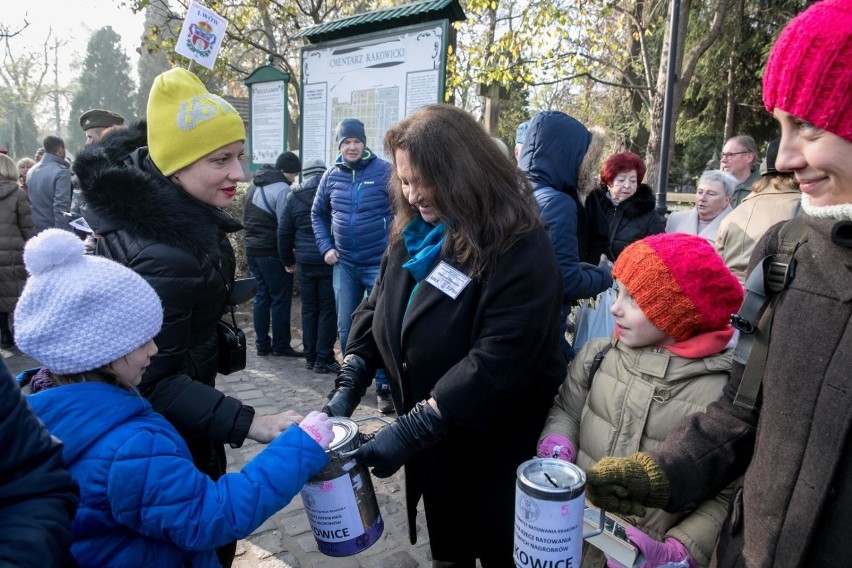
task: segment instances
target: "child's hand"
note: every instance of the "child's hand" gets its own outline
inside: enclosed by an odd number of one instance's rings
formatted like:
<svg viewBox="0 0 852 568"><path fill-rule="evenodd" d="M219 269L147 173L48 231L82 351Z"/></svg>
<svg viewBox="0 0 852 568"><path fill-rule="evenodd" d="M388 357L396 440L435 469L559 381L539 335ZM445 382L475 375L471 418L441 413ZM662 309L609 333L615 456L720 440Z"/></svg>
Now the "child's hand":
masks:
<svg viewBox="0 0 852 568"><path fill-rule="evenodd" d="M643 555L645 560L641 567L677 566L685 568L697 566L684 545L675 538L667 538L663 543L654 539L635 527L627 525L625 530L630 541L639 548ZM621 568L620 564L608 559L607 568Z"/></svg>
<svg viewBox="0 0 852 568"><path fill-rule="evenodd" d="M327 450L334 437L332 423L327 414L316 411L312 411L300 422L299 427L305 431L310 436L325 450Z"/></svg>
<svg viewBox="0 0 852 568"><path fill-rule="evenodd" d="M538 447L537 456L545 458L555 458L574 463L576 456L576 451L572 442L565 437L555 433L549 434L543 438Z"/></svg>
<svg viewBox="0 0 852 568"><path fill-rule="evenodd" d="M303 417L294 411L289 410L273 415L259 416L255 415L246 437L260 443L269 443L292 424L297 424L301 421Z"/></svg>

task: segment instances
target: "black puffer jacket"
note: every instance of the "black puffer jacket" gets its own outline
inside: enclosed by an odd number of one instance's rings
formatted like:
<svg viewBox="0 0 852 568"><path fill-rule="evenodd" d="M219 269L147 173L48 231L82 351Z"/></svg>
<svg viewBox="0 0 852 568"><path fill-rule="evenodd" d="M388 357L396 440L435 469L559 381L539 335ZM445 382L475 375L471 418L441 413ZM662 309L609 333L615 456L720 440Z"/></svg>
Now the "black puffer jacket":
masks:
<svg viewBox="0 0 852 568"><path fill-rule="evenodd" d="M0 447L4 448L0 462L0 566L73 566L69 551L72 539L71 526L78 504L78 486L63 466L62 444L50 435L24 398L4 362L0 361Z"/></svg>
<svg viewBox="0 0 852 568"><path fill-rule="evenodd" d="M301 186L295 187L287 198L284 210L278 221L278 246L280 257L285 266L292 266L296 261L300 264L325 265L323 258L316 244L311 221L311 208L322 175L315 175L306 179Z"/></svg>
<svg viewBox="0 0 852 568"><path fill-rule="evenodd" d="M636 241L648 236L665 232L665 220L655 211L656 201L652 189L646 184L639 184L636 193L616 206L608 197L608 190L606 186L601 185L590 193L590 198L597 199L605 213L609 229L612 252L615 258L629 245Z"/></svg>
<svg viewBox="0 0 852 568"><path fill-rule="evenodd" d="M140 389L156 410L167 418L182 432L216 443L242 444L254 415L254 409L214 389L218 364L216 323L222 316L234 278L235 258L227 234L242 229L241 224L224 211L198 201L162 175L148 157L144 123L110 135L99 144L88 147L78 156L74 168L80 180L87 206L84 217L98 236L96 253L132 268L148 281L161 297L164 313L163 327L155 339L158 350L143 378Z"/></svg>

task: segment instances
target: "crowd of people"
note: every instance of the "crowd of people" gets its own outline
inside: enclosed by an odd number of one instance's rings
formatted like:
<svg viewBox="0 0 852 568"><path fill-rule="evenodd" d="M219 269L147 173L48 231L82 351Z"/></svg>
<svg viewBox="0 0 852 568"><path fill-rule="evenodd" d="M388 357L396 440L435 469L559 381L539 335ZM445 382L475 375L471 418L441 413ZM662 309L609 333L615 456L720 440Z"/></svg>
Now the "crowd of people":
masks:
<svg viewBox="0 0 852 568"><path fill-rule="evenodd" d="M468 112L444 103L419 108L384 132L385 161L369 148L364 123L347 117L334 128L337 157L331 166L287 152L254 174L241 223L227 212L243 179L244 125L235 109L184 68L161 74L152 85L145 121L124 126L122 117L98 109L80 117L89 143L69 168L62 139L49 135L36 165L0 155L0 340L41 363L21 395L0 363L0 435L11 449L0 467L0 560L31 565L231 566L236 543L283 506L325 465L332 436L329 417L349 417L374 384L379 410L399 416L362 444L353 457L384 478L404 468L409 540L417 542L415 518L422 498L433 567L512 566L516 469L531 456L570 461L586 472L588 500L621 517L645 567L840 566L848 564L843 531L852 523L852 426L850 326L852 295L852 120L845 111L852 103L852 7L847 0L822 0L791 20L772 48L762 79L764 105L780 124L781 137L769 144L761 166L753 138L735 135L724 143L720 168L699 174L694 208L665 215L657 209L641 156L619 151L603 159L606 133L559 111L543 111L518 127L513 159ZM247 263L258 285L253 307L257 355L299 357L315 374L337 373L327 404L304 417L286 409L268 416L214 388L218 367L217 323L234 299L236 260L228 235L244 228ZM578 300L596 297L614 287L613 328L582 345L571 345L570 315ZM248 438L268 446L239 473L226 473L224 443L238 448ZM295 278L301 288L303 351L293 347L289 315ZM74 186L91 235L86 244L69 230ZM615 568L618 563L586 544L581 566Z"/></svg>

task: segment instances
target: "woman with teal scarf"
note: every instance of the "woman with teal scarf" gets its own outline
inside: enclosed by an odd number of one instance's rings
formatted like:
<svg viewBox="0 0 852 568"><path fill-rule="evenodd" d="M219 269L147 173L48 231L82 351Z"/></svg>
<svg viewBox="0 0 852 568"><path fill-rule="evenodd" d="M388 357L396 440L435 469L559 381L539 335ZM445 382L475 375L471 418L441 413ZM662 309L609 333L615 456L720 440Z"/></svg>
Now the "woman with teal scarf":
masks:
<svg viewBox="0 0 852 568"><path fill-rule="evenodd" d="M529 184L469 113L448 105L433 105L420 109L394 126L385 134L385 154L393 159L394 222L376 286L355 312L343 367L336 381L337 390L324 411L334 416L350 416L364 394L377 366L386 370L399 418L363 446L355 456L379 477L389 477L404 466L410 540L417 542L416 508L422 496L434 567L465 566L513 566L512 551L514 512L515 470L531 455L544 418L567 368L558 343L562 281L548 237L540 222Z"/></svg>

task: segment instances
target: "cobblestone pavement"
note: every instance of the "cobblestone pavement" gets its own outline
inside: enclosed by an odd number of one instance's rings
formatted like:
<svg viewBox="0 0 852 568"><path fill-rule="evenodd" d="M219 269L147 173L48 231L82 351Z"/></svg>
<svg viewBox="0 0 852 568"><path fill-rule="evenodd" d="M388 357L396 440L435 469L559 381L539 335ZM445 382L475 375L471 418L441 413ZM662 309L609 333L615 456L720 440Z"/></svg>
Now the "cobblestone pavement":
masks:
<svg viewBox="0 0 852 568"><path fill-rule="evenodd" d="M250 536L238 543L234 568L309 568L318 567L341 568L415 568L432 566L422 506L417 517L418 544L409 544L404 498L404 480L402 471L387 479L372 478L384 524L384 532L377 542L360 554L343 558L327 557L318 551L301 499L297 495L288 506L271 517ZM270 414L289 409L304 415L323 406L334 381L334 374L319 375L304 368L304 359L272 356L258 357L254 345L250 304L246 304L237 314L238 324L246 333L248 341L247 369L243 371L217 378L217 388L255 407L258 414ZM262 449L263 445L247 440L241 449L227 449L229 472L236 472ZM13 375L36 364L13 347L1 352ZM374 390L370 389L353 416L358 418L378 415ZM298 296L293 300L293 346L301 350L301 336L298 317L300 305ZM362 424L363 431L369 432L381 427L381 422L371 420Z"/></svg>

